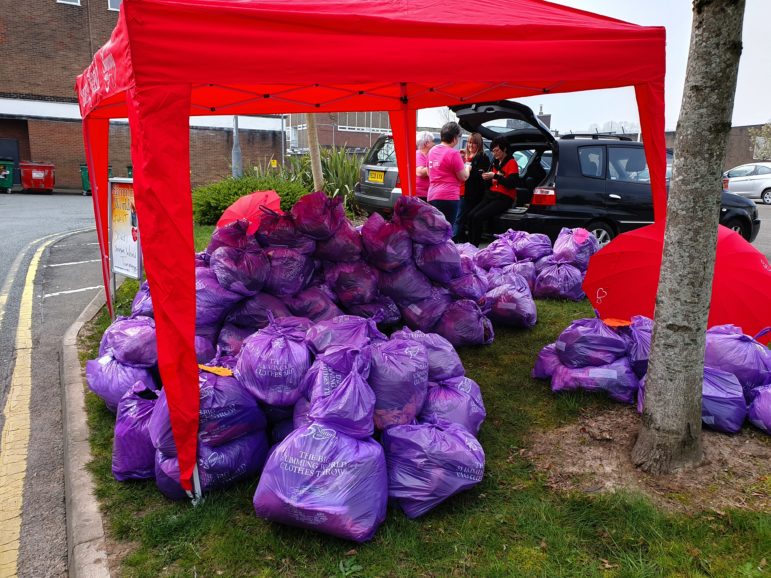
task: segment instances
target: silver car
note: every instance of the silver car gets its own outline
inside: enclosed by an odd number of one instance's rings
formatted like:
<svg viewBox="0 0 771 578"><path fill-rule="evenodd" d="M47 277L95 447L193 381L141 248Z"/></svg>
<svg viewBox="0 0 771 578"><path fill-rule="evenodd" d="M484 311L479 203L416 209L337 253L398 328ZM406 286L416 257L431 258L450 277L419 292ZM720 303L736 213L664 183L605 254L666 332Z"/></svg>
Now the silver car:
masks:
<svg viewBox="0 0 771 578"><path fill-rule="evenodd" d="M732 193L751 199L760 199L764 204L771 205L771 162L757 162L743 165L733 168L723 174L723 190Z"/></svg>

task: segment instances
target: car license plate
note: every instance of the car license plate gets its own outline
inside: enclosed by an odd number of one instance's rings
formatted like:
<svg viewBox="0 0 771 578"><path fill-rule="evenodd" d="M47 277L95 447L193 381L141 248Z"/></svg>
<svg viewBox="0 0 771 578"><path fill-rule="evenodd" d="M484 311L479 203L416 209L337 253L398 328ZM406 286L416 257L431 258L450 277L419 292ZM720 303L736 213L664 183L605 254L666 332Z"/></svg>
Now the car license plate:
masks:
<svg viewBox="0 0 771 578"><path fill-rule="evenodd" d="M384 171L374 171L370 170L368 174L368 181L373 183L384 184Z"/></svg>
<svg viewBox="0 0 771 578"><path fill-rule="evenodd" d="M43 171L32 171L32 178L35 179L43 179L45 176L45 172Z"/></svg>

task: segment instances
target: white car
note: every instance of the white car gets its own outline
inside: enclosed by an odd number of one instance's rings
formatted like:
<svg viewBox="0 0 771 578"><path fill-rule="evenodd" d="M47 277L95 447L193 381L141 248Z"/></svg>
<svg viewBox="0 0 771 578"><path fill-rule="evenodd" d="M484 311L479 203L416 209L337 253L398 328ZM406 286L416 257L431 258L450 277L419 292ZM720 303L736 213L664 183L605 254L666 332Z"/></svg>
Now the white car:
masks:
<svg viewBox="0 0 771 578"><path fill-rule="evenodd" d="M751 199L760 199L765 205L771 205L771 162L757 162L741 165L733 168L723 174L722 182L724 191L736 194Z"/></svg>

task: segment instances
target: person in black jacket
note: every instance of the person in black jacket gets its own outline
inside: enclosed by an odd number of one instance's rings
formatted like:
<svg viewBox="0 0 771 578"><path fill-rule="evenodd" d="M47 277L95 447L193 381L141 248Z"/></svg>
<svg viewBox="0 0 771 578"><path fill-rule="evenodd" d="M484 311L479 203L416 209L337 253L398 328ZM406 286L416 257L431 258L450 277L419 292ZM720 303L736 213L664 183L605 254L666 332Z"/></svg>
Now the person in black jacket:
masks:
<svg viewBox="0 0 771 578"><path fill-rule="evenodd" d="M465 152L466 165L469 169L469 177L465 184L465 193L461 201L461 209L453 229L455 242L464 242L468 240L467 231L469 223L468 217L471 212L482 200L488 188L486 181L482 178L482 174L489 171L491 166L490 160L484 150L482 136L478 133L472 133L467 142Z"/></svg>
<svg viewBox="0 0 771 578"><path fill-rule="evenodd" d="M516 201L518 187L522 186L518 164L509 153L508 144L504 138L498 137L491 142L491 149L494 159L491 171L482 173L483 180L489 183L490 188L482 200L470 213L468 217L470 225L469 242L476 246L480 244L484 225L487 221L509 209Z"/></svg>

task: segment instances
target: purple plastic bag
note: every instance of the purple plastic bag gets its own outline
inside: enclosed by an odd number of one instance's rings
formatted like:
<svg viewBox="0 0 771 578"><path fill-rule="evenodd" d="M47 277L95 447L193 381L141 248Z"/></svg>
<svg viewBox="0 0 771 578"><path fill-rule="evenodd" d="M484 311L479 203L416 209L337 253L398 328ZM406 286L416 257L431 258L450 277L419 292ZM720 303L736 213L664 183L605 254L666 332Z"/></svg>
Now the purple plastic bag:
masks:
<svg viewBox="0 0 771 578"><path fill-rule="evenodd" d="M473 435L477 435L482 424L486 417L486 412L479 386L475 381L463 376L449 379L439 383L430 383L423 408L418 418L419 423L452 423L460 425Z"/></svg>
<svg viewBox="0 0 771 578"><path fill-rule="evenodd" d="M148 281L143 281L132 302L131 311L131 317L143 316L148 317L154 317L154 312L149 288Z"/></svg>
<svg viewBox="0 0 771 578"><path fill-rule="evenodd" d="M332 319L319 322L309 330L306 336L306 341L313 352L317 355L323 353L331 347L344 346L351 349L361 349L374 340L387 340L386 336L379 331L374 320L350 315L342 315Z"/></svg>
<svg viewBox="0 0 771 578"><path fill-rule="evenodd" d="M226 226L216 228L212 234L211 239L205 252L209 257L219 248L224 246L229 247L242 248L246 245L250 238L247 232L250 222L246 219L240 219L224 225ZM207 267L210 261L206 260Z"/></svg>
<svg viewBox="0 0 771 578"><path fill-rule="evenodd" d="M457 299L467 299L477 302L489 289L489 284L486 275L473 273L453 279L448 285L450 291Z"/></svg>
<svg viewBox="0 0 771 578"><path fill-rule="evenodd" d="M259 227L255 236L262 246L268 248L291 248L304 255L310 255L314 253L317 243L309 237L299 232L293 219L290 214L280 214L266 207L260 207L264 214L261 219Z"/></svg>
<svg viewBox="0 0 771 578"><path fill-rule="evenodd" d="M552 255L548 255L539 259L534 263L535 267L536 276L541 273L542 270L547 266L555 264L555 258L553 254Z"/></svg>
<svg viewBox="0 0 771 578"><path fill-rule="evenodd" d="M359 439L367 438L373 435L374 431L373 415L376 399L372 390L355 366L352 371L326 396L316 396L311 403L308 418L314 422L333 429L338 432Z"/></svg>
<svg viewBox="0 0 771 578"><path fill-rule="evenodd" d="M300 384L303 376L310 366L311 353L306 344L302 332L281 327L272 322L269 326L252 335L244 341L235 371L236 378L253 395L263 403L278 406L292 406L302 395Z"/></svg>
<svg viewBox="0 0 771 578"><path fill-rule="evenodd" d="M521 261L505 267L502 270L503 273L508 275L514 273L523 277L527 282L532 292L535 286L535 282L537 277L535 265L532 261Z"/></svg>
<svg viewBox="0 0 771 578"><path fill-rule="evenodd" d="M245 297L220 286L215 273L210 268L196 268L196 328L217 339L215 334L219 329L222 322L230 311Z"/></svg>
<svg viewBox="0 0 771 578"><path fill-rule="evenodd" d="M317 191L301 197L290 210L298 231L313 239L324 240L332 237L346 219L341 197L337 196L330 198L324 191Z"/></svg>
<svg viewBox="0 0 771 578"><path fill-rule="evenodd" d="M440 320L434 327L434 331L447 339L454 346L491 344L494 338L494 333L491 321L484 315L478 305L474 302L466 299L462 299L453 303L448 307Z"/></svg>
<svg viewBox="0 0 771 578"><path fill-rule="evenodd" d="M293 249L280 247L265 250L270 262L270 273L267 279L264 290L278 297L285 297L297 294L308 286L314 272L314 262L309 257Z"/></svg>
<svg viewBox="0 0 771 578"><path fill-rule="evenodd" d="M740 430L747 415L747 407L742 389L737 379L733 374L705 366L702 391L702 421L704 425L712 429L726 433L734 433ZM640 414L644 410L647 375L640 381L638 395L637 410Z"/></svg>
<svg viewBox="0 0 771 578"><path fill-rule="evenodd" d="M258 517L293 526L305 528L357 542L369 541L385 518L388 495L388 479L382 446L370 439L359 440L317 424L296 430L275 448L268 459L254 495L253 504Z"/></svg>
<svg viewBox="0 0 771 578"><path fill-rule="evenodd" d="M426 350L428 365L428 381L435 383L464 375L465 371L460 358L450 342L440 335L435 333L426 333L422 331L413 331L405 327L401 330L394 332L390 338L395 339L408 339L422 344Z"/></svg>
<svg viewBox="0 0 771 578"><path fill-rule="evenodd" d="M759 387L752 390L752 400L748 409L748 419L753 425L766 433L771 434L771 384Z"/></svg>
<svg viewBox="0 0 771 578"><path fill-rule="evenodd" d="M318 398L330 395L353 370L357 371L364 379L368 379L371 362L371 352L368 346L361 350L352 349L342 345L328 348L327 353L319 354L303 378L301 385L304 397L314 403Z"/></svg>
<svg viewBox="0 0 771 578"><path fill-rule="evenodd" d="M428 359L425 347L418 342L404 339L393 339L389 341L373 344L371 348L372 360L368 381L376 397L374 420L376 427L381 430L396 425L410 423L422 409L428 387Z"/></svg>
<svg viewBox="0 0 771 578"><path fill-rule="evenodd" d="M157 391L149 388L140 381L132 386L119 402L114 432L112 463L112 472L115 479L119 481L130 479L150 479L154 477L154 465L155 451L149 433L149 420L156 402L158 395Z"/></svg>
<svg viewBox="0 0 771 578"><path fill-rule="evenodd" d="M120 317L105 330L100 343L99 352L100 357L110 352L119 362L136 367L151 367L157 364L157 347L154 318L139 316L130 318Z"/></svg>
<svg viewBox="0 0 771 578"><path fill-rule="evenodd" d="M587 318L574 321L562 332L555 343L559 359L562 364L570 368L575 368L607 364L626 354L626 344L623 338L621 337L601 320L596 318Z"/></svg>
<svg viewBox="0 0 771 578"><path fill-rule="evenodd" d="M122 398L136 382L140 381L147 387L151 389L158 389L151 373L148 369L121 364L110 352L96 359L86 361L86 378L89 388L99 397L103 400L110 411L115 413Z"/></svg>
<svg viewBox="0 0 771 578"><path fill-rule="evenodd" d="M382 441L385 451L388 470L388 497L395 499L408 517L414 519L424 514L448 498L479 483L483 479L485 459L484 451L473 435L460 425L443 423L395 426L384 432Z"/></svg>
<svg viewBox="0 0 771 578"><path fill-rule="evenodd" d="M232 376L220 376L204 370L199 370L199 392L200 398L198 440L212 447L225 444L241 436L266 429L267 421L255 398ZM168 404L165 393L162 389L149 423L150 436L154 447L168 457L177 456L176 446L172 433Z"/></svg>
<svg viewBox="0 0 771 578"><path fill-rule="evenodd" d="M270 441L272 445L278 444L286 438L295 429L292 418L277 423L270 428Z"/></svg>
<svg viewBox="0 0 771 578"><path fill-rule="evenodd" d="M388 222L378 213L373 213L362 227L361 235L368 262L383 271L393 271L412 261L412 241L406 230L394 223Z"/></svg>
<svg viewBox="0 0 771 578"><path fill-rule="evenodd" d="M553 253L556 260L565 263L569 263L578 268L582 272L586 271L591 256L599 250L599 243L596 237L586 229L580 228L568 229L570 228L562 228L554 244Z"/></svg>
<svg viewBox="0 0 771 578"><path fill-rule="evenodd" d="M291 311L295 316L304 317L316 322L333 318L343 314L343 313L329 298L324 291L317 287L311 287L299 293L293 297L287 297L285 300Z"/></svg>
<svg viewBox="0 0 771 578"><path fill-rule="evenodd" d="M319 259L335 262L350 262L359 260L361 258L362 248L361 236L352 224L346 219L332 237L324 241L317 242L315 256Z"/></svg>
<svg viewBox="0 0 771 578"><path fill-rule="evenodd" d="M250 328L244 328L231 324L226 323L220 332L217 345L221 352L226 355L235 356L239 354L244 340L250 335L255 332Z"/></svg>
<svg viewBox="0 0 771 578"><path fill-rule="evenodd" d="M519 237L512 244L517 260L521 261L526 260L535 261L552 253L552 245L548 235L537 233Z"/></svg>
<svg viewBox="0 0 771 578"><path fill-rule="evenodd" d="M259 474L265 462L269 447L267 436L264 430L240 437L224 445L212 447L202 443L198 443L198 457L197 461L202 490L204 493L216 489L224 488L240 480L249 478ZM174 500L186 499L186 495L179 484L180 474L177 457L165 456L158 450L155 457L155 475L157 488L168 498Z"/></svg>
<svg viewBox="0 0 771 578"><path fill-rule="evenodd" d="M275 319L291 316L291 313L283 301L271 295L265 294L260 294L245 300L230 312L226 318L225 322L245 329L250 329L254 332L267 326L269 322L268 313L269 311Z"/></svg>
<svg viewBox="0 0 771 578"><path fill-rule="evenodd" d="M270 262L256 241L252 240L242 248L228 247L220 247L213 252L210 259L210 268L215 274L220 285L227 290L246 296L251 296L262 290L270 271Z"/></svg>
<svg viewBox="0 0 771 578"><path fill-rule="evenodd" d="M445 289L437 287L433 287L429 298L400 307L401 314L405 322L410 328L422 331L429 332L436 324L453 301L449 292Z"/></svg>
<svg viewBox="0 0 771 578"><path fill-rule="evenodd" d="M648 366L648 361L653 328L653 320L640 315L632 317L630 326L619 329L621 335L627 342L627 356L634 371L640 377L646 374Z"/></svg>
<svg viewBox="0 0 771 578"><path fill-rule="evenodd" d="M443 215L439 210L418 198L401 196L394 205L394 212L393 221L401 226L415 242L426 244L440 244L452 238L452 228Z"/></svg>
<svg viewBox="0 0 771 578"><path fill-rule="evenodd" d="M498 240L478 252L474 257L475 264L485 270L493 268L502 268L511 264L516 261L515 253L509 243Z"/></svg>
<svg viewBox="0 0 771 578"><path fill-rule="evenodd" d="M304 428L311 424L312 422L308 416L310 410L311 402L305 397L301 397L295 405L293 409L293 425L294 429Z"/></svg>
<svg viewBox="0 0 771 578"><path fill-rule="evenodd" d="M558 365L553 372L551 384L551 388L553 392L578 390L591 391L605 391L611 399L624 403L633 404L639 387L639 382L626 358L621 358L605 365L573 368L562 365Z"/></svg>
<svg viewBox="0 0 771 578"><path fill-rule="evenodd" d="M446 285L453 279L459 277L463 274L460 261L460 255L455 245L452 241L447 241L443 243L431 245L425 245L418 243L413 244L413 253L416 266L428 277L439 284Z"/></svg>
<svg viewBox="0 0 771 578"><path fill-rule="evenodd" d="M350 314L362 317L378 319L378 324L389 325L398 324L401 320L401 313L397 305L391 298L384 295L378 295L374 301L370 303L349 306L348 310Z"/></svg>
<svg viewBox="0 0 771 578"><path fill-rule="evenodd" d="M208 335L195 335L194 342L194 350L195 348L197 362L205 364L211 361L216 356L216 344L214 339Z"/></svg>
<svg viewBox="0 0 771 578"><path fill-rule="evenodd" d="M462 243L458 244L455 244L461 256L461 258L466 257L470 258L473 263L474 256L479 252L479 248L469 243Z"/></svg>
<svg viewBox="0 0 771 578"><path fill-rule="evenodd" d="M428 278L411 263L393 272L381 272L379 276L379 288L382 293L392 298L398 305L405 305L431 297L432 285Z"/></svg>
<svg viewBox="0 0 771 578"><path fill-rule="evenodd" d="M567 299L575 301L579 301L585 297L582 287L583 280L583 276L580 270L572 265L564 263L553 263L553 264L545 266L537 276L533 293L535 298L548 298Z"/></svg>
<svg viewBox="0 0 771 578"><path fill-rule="evenodd" d="M771 350L743 333L742 329L734 325L720 325L708 329L706 335L705 365L732 373L736 376L742 386L746 397L749 401L750 390L764 384L771 379Z"/></svg>
<svg viewBox="0 0 771 578"><path fill-rule="evenodd" d="M377 272L363 261L358 261L349 263L330 263L325 269L325 281L333 290L343 305L347 307L352 305L370 303L376 298L378 291L378 277Z"/></svg>
<svg viewBox="0 0 771 578"><path fill-rule="evenodd" d="M534 326L537 321L537 309L526 280L517 274L510 274L511 283L502 285L489 291L480 301L480 307L493 322L515 327L529 328Z"/></svg>
<svg viewBox="0 0 771 578"><path fill-rule="evenodd" d="M538 379L551 379L555 369L561 364L557 355L556 344L552 343L547 345L541 349L536 360L534 367L531 373L531 377Z"/></svg>

